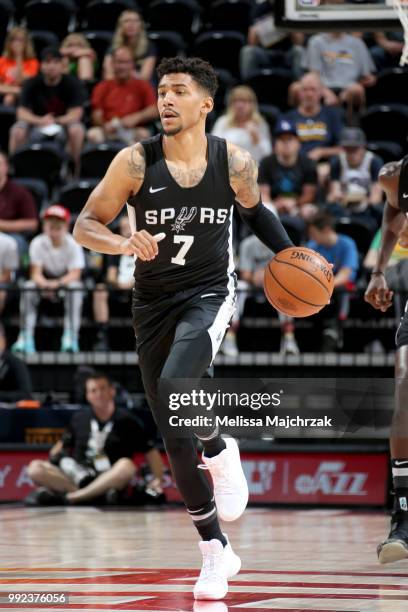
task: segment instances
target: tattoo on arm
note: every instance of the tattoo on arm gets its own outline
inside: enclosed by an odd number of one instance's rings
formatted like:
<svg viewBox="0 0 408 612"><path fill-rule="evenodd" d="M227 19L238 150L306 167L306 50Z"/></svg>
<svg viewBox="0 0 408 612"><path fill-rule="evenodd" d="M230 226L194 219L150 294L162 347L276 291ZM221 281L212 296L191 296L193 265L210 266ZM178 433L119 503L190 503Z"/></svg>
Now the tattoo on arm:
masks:
<svg viewBox="0 0 408 612"><path fill-rule="evenodd" d="M399 175L401 167L401 161L394 161L386 164L382 167L380 171L379 176L391 177Z"/></svg>
<svg viewBox="0 0 408 612"><path fill-rule="evenodd" d="M131 178L139 180L143 180L145 172L145 163L144 148L136 145L133 145L130 150L130 158L128 159L127 168L128 173Z"/></svg>
<svg viewBox="0 0 408 612"><path fill-rule="evenodd" d="M243 205L248 204L253 205L259 201L260 195L259 185L257 181L258 175L258 169L255 161L248 152L238 149L233 149L228 151L228 158L229 174L232 187L236 193L238 199Z"/></svg>

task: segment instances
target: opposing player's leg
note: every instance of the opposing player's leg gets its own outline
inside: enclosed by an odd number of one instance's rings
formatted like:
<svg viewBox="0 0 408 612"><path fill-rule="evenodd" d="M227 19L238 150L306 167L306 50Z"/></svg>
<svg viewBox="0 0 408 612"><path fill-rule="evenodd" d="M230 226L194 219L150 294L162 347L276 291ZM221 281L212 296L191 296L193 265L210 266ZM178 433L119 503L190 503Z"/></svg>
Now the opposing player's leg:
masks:
<svg viewBox="0 0 408 612"><path fill-rule="evenodd" d="M391 528L388 538L378 546L377 550L380 563L386 563L408 558L408 314L406 306L404 315L401 320L396 336L397 347L395 365L395 409L392 422L390 443L394 494L394 506L391 521Z"/></svg>

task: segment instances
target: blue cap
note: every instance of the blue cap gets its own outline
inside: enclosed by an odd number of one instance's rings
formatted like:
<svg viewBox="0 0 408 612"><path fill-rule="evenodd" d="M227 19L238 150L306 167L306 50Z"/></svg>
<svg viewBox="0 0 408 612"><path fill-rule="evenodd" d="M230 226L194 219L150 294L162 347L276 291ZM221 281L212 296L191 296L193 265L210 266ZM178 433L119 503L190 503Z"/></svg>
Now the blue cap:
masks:
<svg viewBox="0 0 408 612"><path fill-rule="evenodd" d="M286 119L281 119L277 121L277 122L274 129L274 133L275 137L286 134L291 134L297 136L298 136L297 131L295 124L294 124Z"/></svg>

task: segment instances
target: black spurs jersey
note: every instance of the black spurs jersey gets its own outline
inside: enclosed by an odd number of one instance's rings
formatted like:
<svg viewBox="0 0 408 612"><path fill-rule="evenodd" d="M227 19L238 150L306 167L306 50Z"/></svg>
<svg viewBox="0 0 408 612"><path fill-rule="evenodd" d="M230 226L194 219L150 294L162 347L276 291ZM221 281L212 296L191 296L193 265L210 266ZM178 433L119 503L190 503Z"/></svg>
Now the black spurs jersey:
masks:
<svg viewBox="0 0 408 612"><path fill-rule="evenodd" d="M402 159L399 178L398 196L399 208L404 214L408 214L408 155Z"/></svg>
<svg viewBox="0 0 408 612"><path fill-rule="evenodd" d="M138 193L129 199L128 204L135 209L137 231L144 229L153 235L163 232L167 235L158 245L159 255L152 261L137 260L135 269L136 291L150 293L173 292L196 286L226 285L233 280L232 228L232 218L235 195L230 185L226 141L208 134L207 167L202 179L196 186L188 188L180 187L170 173L163 154L161 134L141 142L145 151L146 167L144 181Z"/></svg>

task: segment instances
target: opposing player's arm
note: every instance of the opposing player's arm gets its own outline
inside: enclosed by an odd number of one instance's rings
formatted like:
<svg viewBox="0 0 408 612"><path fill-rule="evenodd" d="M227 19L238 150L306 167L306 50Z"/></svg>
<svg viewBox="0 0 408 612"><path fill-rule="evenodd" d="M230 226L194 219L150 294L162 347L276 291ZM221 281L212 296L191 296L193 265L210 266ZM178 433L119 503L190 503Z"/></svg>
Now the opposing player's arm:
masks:
<svg viewBox="0 0 408 612"><path fill-rule="evenodd" d="M399 208L398 196L399 180L401 166L401 162L390 162L381 169L379 175L379 182L386 196L386 203L384 207L383 217L381 231L381 242L376 261L365 295L365 300L375 308L385 311L389 308L392 302L393 293L389 290L384 275L385 270L405 222L405 216Z"/></svg>
<svg viewBox="0 0 408 612"><path fill-rule="evenodd" d="M275 253L293 245L279 219L262 204L258 182L258 169L255 161L248 152L228 142L227 146L229 174L231 187L236 195L237 206L240 216L260 240Z"/></svg>
<svg viewBox="0 0 408 612"><path fill-rule="evenodd" d="M141 145L136 145L124 149L118 153L110 165L103 179L95 188L77 219L73 233L74 237L78 243L89 249L108 254L117 254L136 255L144 260L149 260L155 257L158 251L157 243L151 235L144 230L133 233L129 239L114 233L106 227L111 222L118 216L129 197L138 192L144 180L145 167L144 150Z"/></svg>

